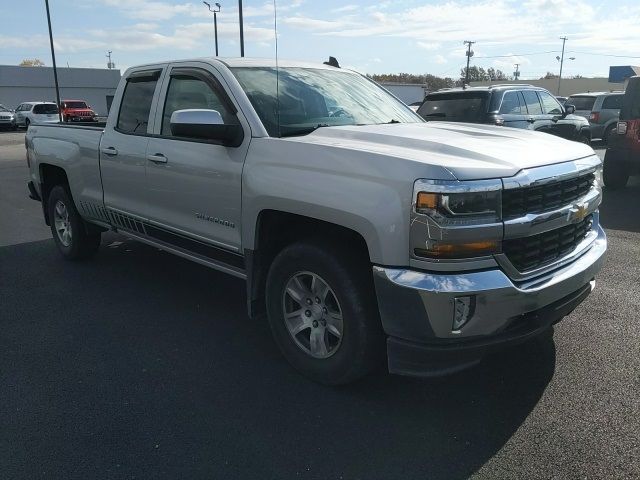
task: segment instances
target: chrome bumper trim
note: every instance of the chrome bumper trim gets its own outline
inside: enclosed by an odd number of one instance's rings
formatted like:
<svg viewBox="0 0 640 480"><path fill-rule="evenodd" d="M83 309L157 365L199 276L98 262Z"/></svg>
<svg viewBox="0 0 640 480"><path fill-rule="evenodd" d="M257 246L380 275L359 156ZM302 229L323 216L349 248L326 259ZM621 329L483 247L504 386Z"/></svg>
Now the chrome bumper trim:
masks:
<svg viewBox="0 0 640 480"><path fill-rule="evenodd" d="M576 291L591 281L603 265L607 242L605 232L598 226L598 234L589 249L569 264L528 282L514 282L504 271L497 269L475 272L452 274L429 273L404 269L386 268L378 266L373 267L374 280L383 327L388 335L417 342L444 339L484 337L499 333L514 318L542 308ZM454 299L460 296L476 296L475 313L460 330L452 331Z"/></svg>

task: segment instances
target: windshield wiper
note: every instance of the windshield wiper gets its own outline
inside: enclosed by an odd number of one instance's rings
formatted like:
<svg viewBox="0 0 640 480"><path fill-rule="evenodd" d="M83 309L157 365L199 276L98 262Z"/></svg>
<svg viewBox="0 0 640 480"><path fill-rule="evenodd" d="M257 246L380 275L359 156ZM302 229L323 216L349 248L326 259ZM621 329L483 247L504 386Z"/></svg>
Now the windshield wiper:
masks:
<svg viewBox="0 0 640 480"><path fill-rule="evenodd" d="M281 134L280 137L287 137L292 136L305 135L311 133L319 128L325 127L329 127L331 125L324 123L326 124L318 124L314 126L300 127L302 128L290 130Z"/></svg>
<svg viewBox="0 0 640 480"><path fill-rule="evenodd" d="M446 117L446 114L442 112L434 112L436 113L431 113L424 116L428 117Z"/></svg>
<svg viewBox="0 0 640 480"><path fill-rule="evenodd" d="M387 121L387 124L392 124L401 123L401 122L395 119L391 119L388 123Z"/></svg>

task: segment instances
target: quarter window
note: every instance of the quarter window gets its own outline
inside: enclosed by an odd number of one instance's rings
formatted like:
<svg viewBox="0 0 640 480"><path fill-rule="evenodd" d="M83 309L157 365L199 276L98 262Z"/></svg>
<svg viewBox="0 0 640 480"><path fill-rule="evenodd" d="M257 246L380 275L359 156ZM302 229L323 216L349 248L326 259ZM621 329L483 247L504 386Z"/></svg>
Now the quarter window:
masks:
<svg viewBox="0 0 640 480"><path fill-rule="evenodd" d="M133 77L128 79L123 96L118 117L117 128L120 132L131 134L146 134L152 102L158 78L158 74L150 74L146 76Z"/></svg>
<svg viewBox="0 0 640 480"><path fill-rule="evenodd" d="M535 91L529 90L523 90L523 95L528 112L531 115L542 115L543 112L537 95Z"/></svg>
<svg viewBox="0 0 640 480"><path fill-rule="evenodd" d="M228 111L217 92L212 89L204 80L187 75L172 75L167 91L162 120L161 136L173 136L171 131L170 124L171 116L175 110L192 109L205 109L218 111L222 117L225 124L239 124L234 114Z"/></svg>
<svg viewBox="0 0 640 480"><path fill-rule="evenodd" d="M622 106L622 101L623 95L611 95L606 97L605 97L604 101L603 99L602 109L620 109Z"/></svg>
<svg viewBox="0 0 640 480"><path fill-rule="evenodd" d="M539 91L538 94L542 103L545 114L556 115L561 115L563 111L561 106L557 100L550 94L544 91Z"/></svg>
<svg viewBox="0 0 640 480"><path fill-rule="evenodd" d="M511 91L505 93L503 98L502 103L499 114L521 114L522 110L519 97L518 92Z"/></svg>

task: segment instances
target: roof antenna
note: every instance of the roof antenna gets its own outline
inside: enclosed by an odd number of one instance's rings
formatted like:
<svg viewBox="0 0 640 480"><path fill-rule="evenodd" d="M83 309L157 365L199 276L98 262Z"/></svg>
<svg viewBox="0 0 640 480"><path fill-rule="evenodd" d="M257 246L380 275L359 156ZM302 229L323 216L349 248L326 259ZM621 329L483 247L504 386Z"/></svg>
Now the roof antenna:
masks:
<svg viewBox="0 0 640 480"><path fill-rule="evenodd" d="M340 66L336 58L332 56L330 56L328 61L323 62L323 64L338 68L340 68Z"/></svg>
<svg viewBox="0 0 640 480"><path fill-rule="evenodd" d="M278 133L278 137L281 138L280 106L279 95L279 76L278 53L278 45L277 22L277 9L276 0L273 0L274 14L274 24L275 46L276 75L276 113Z"/></svg>

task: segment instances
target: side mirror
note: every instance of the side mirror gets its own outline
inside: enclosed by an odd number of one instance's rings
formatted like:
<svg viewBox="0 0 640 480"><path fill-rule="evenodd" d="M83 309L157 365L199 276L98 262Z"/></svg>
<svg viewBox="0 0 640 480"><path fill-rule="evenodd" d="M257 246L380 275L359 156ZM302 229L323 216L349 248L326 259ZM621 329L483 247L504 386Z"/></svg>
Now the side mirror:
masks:
<svg viewBox="0 0 640 480"><path fill-rule="evenodd" d="M238 146L242 143L243 135L243 131L240 124L225 124L221 115L218 111L206 109L186 109L182 110L177 110L172 113L170 120L170 126L173 136L216 141L226 146Z"/></svg>
<svg viewBox="0 0 640 480"><path fill-rule="evenodd" d="M575 111L575 106L571 104L566 104L564 105L565 115L569 115L574 113Z"/></svg>

